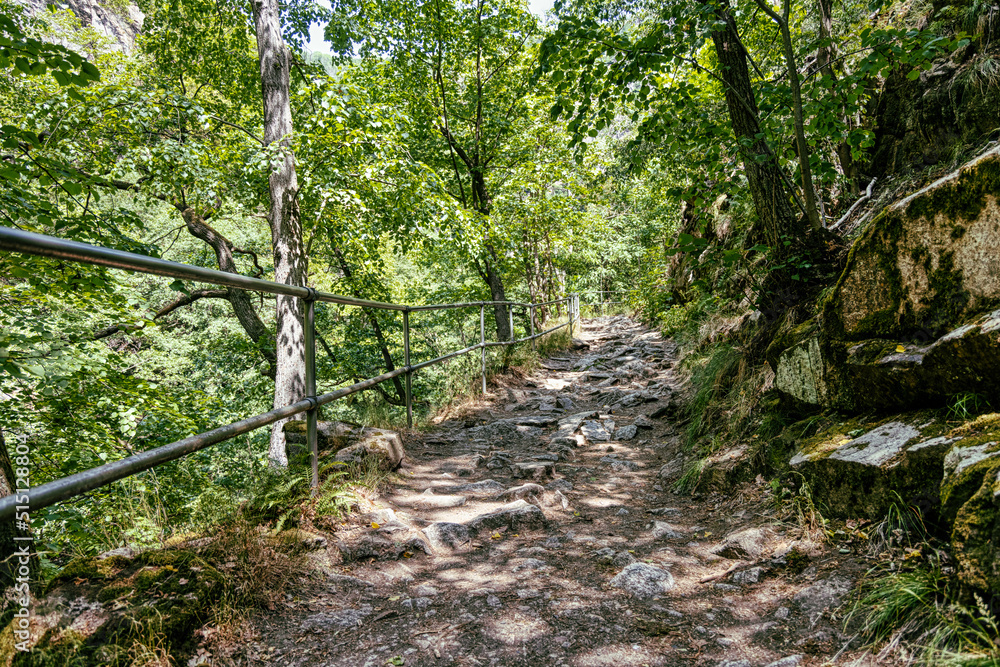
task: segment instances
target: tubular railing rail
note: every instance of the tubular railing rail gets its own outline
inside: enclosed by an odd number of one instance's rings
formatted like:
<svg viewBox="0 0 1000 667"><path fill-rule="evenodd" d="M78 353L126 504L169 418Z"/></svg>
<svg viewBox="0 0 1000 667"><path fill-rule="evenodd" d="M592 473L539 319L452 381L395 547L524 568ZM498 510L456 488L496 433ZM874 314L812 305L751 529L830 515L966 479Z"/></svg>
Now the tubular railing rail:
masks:
<svg viewBox="0 0 1000 667"><path fill-rule="evenodd" d="M481 349L482 391L486 392L487 348L532 341L566 326L572 327L579 318L579 297L575 294L542 303L490 301L411 306L353 298L304 287L278 283L266 280L58 238L0 226L0 250L104 266L270 294L292 296L304 300L305 397L297 402L112 462L33 487L27 497L17 492L0 499L0 521L10 520L18 512L46 507L292 416L306 412L307 438L311 460L313 493L318 485L318 450L317 427L319 407L405 374L405 403L408 427L413 424L412 375L419 370ZM403 320L404 365L386 373L322 395L316 396L315 305L317 301L367 308L401 311ZM410 358L410 313L426 311L478 307L480 311L480 343L414 365ZM514 308L528 310L529 335L507 341L486 341L485 308L499 305L506 307L512 338L514 334ZM535 333L535 309L558 303L567 303L568 321Z"/></svg>

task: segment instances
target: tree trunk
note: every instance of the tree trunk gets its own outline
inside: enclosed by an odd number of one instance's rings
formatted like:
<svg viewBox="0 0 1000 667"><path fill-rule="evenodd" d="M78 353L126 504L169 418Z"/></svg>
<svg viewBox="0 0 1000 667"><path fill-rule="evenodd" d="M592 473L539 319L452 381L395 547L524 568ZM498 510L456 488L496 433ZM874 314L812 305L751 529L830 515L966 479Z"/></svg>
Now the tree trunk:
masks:
<svg viewBox="0 0 1000 667"><path fill-rule="evenodd" d="M11 585L24 585L24 572L19 570L25 565L24 556L27 556L28 578L32 583L40 580L40 564L35 542L15 539L20 532L24 537L33 534L30 525L18 529L15 518L9 521L0 523L0 570L0 593L4 593ZM30 472L30 460L21 459L21 454L13 461L7 448L2 429L0 429L0 498L15 493L18 484L13 462L18 462L18 468L29 468L18 474L23 477ZM13 601L9 595L1 595L3 600L0 604L0 613L8 612ZM19 598L27 595L30 600L30 595L21 590ZM30 513L30 498L28 503Z"/></svg>
<svg viewBox="0 0 1000 667"><path fill-rule="evenodd" d="M503 282L495 264L488 258L478 263L477 268L481 276L489 287L492 301L507 301ZM494 318L496 323L497 339L501 341L512 340L512 333L509 322L508 307L501 304L493 305ZM490 253L495 255L492 246L489 246Z"/></svg>
<svg viewBox="0 0 1000 667"><path fill-rule="evenodd" d="M0 592L6 591L15 581L19 564L15 555L18 543L13 539L16 535L14 520L0 522L0 560ZM0 430L0 498L15 493L15 478L10 455L7 449L2 430Z"/></svg>
<svg viewBox="0 0 1000 667"><path fill-rule="evenodd" d="M799 159L803 194L805 201L804 207L806 216L812 229L822 228L817 202L817 198L811 173L810 152L804 134L804 124L800 82L789 28L790 0L784 0L782 12L780 15L768 4L768 0L756 0L757 5L770 16L779 28L786 64L786 70L792 95L793 125L797 151Z"/></svg>
<svg viewBox="0 0 1000 667"><path fill-rule="evenodd" d="M789 234L799 239L805 231L789 200L789 194L783 186L783 176L774 154L764 139L759 120L759 113L751 85L746 53L739 38L736 22L729 9L729 0L721 0L715 11L720 22L711 35L720 65L721 75L725 84L725 96L733 130L741 147L742 158L756 212L759 218L759 228L751 231L752 242L762 242L781 251L783 235ZM758 161L758 155L766 158Z"/></svg>
<svg viewBox="0 0 1000 667"><path fill-rule="evenodd" d="M264 116L264 141L270 148L279 143L282 156L280 162L269 176L270 205L268 215L272 236L272 247L276 282L304 286L307 268L297 196L297 181L293 154L291 148L292 121L290 103L290 55L281 36L278 0L252 0L258 49ZM302 399L305 388L304 337L301 302L294 297L278 296L276 300L276 369L274 407L281 407ZM269 454L272 465L288 466L283 427L284 419L272 425Z"/></svg>
<svg viewBox="0 0 1000 667"><path fill-rule="evenodd" d="M787 71L791 88L793 104L793 121L798 154L806 214L812 228L817 229L823 226L820 218L818 200L811 172L810 151L804 133L804 121L800 82L787 19L789 0L785 0L785 17L779 25L781 32Z"/></svg>
<svg viewBox="0 0 1000 667"><path fill-rule="evenodd" d="M836 147L836 153L841 170L849 185L849 194L853 196L859 192L860 185L857 181L857 169L849 143L846 139L839 142ZM838 50L832 42L828 45L824 44L817 51L817 69L835 82L838 78L832 63L838 56ZM824 42L832 40L833 19L832 14L832 0L818 0L818 5L820 17L819 26L819 37ZM843 117L843 123L848 133L853 130L855 125L850 115L845 113Z"/></svg>

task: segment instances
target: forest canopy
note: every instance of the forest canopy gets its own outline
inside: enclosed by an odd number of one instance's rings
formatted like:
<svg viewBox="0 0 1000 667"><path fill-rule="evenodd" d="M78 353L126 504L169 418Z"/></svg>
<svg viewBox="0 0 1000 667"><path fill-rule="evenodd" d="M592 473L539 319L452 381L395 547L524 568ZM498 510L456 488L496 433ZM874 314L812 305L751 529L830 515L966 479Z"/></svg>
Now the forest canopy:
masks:
<svg viewBox="0 0 1000 667"><path fill-rule="evenodd" d="M522 0L392 0L388 2L225 2L141 0L141 29L121 2L101 6L136 32L128 42L56 5L32 15L12 0L0 0L1 215L5 226L362 298L413 305L471 301L546 301L570 294L629 290L623 298L650 323L661 327L722 302L763 311L804 299L829 274L833 223L866 191L875 136L874 101L890 76L916 80L938 56L970 45L959 20L928 22L901 4L863 1L715 0L711 2L559 1L547 17L534 16ZM4 254L0 258L0 427L7 442L30 442L36 454L34 482L39 484L302 398L302 350L284 342L301 339L301 303L82 264ZM153 543L171 530L208 523L240 504L269 467L289 464L281 428L251 434L41 512L37 531L55 560L129 543ZM380 374L402 357L402 323L394 312L318 304L319 391L325 391ZM413 316L415 362L464 347L478 336L479 312L455 310ZM421 418L476 388L474 359L416 374L414 393ZM331 406L328 416L364 423L398 423L403 415L403 387L396 381ZM487 336L504 341L530 328L498 305L487 319ZM323 24L330 53L306 51L308 29ZM567 316L561 306L538 309L536 326Z"/></svg>

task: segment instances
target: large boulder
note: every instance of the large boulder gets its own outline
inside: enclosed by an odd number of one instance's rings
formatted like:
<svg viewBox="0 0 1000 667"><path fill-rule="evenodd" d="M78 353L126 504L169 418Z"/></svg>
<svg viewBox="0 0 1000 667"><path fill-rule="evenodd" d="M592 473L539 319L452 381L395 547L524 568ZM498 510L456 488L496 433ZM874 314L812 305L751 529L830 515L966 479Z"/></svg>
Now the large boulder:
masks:
<svg viewBox="0 0 1000 667"><path fill-rule="evenodd" d="M44 594L32 607L27 639L17 636L19 619L14 619L0 634L0 666L9 667L20 656L30 656L30 662L16 664L59 665L131 665L130 652L135 642L158 636L173 651L191 647L192 633L210 618L212 607L223 594L224 583L222 575L195 554L187 551L151 551L132 557L121 555L76 560L67 565L48 586ZM17 643L25 640L29 653L18 652Z"/></svg>
<svg viewBox="0 0 1000 667"><path fill-rule="evenodd" d="M1000 393L1000 309L1000 242L1000 146L885 210L854 243L844 273L822 304L819 317L776 339L768 355L776 373L776 388L802 402L860 412L875 406L884 409L938 403L959 392Z"/></svg>
<svg viewBox="0 0 1000 667"><path fill-rule="evenodd" d="M951 543L960 578L966 585L986 591L1000 591L1000 414L991 414L979 418L955 430L952 435L962 436L953 446L944 460L944 479L941 484L942 517L952 526Z"/></svg>
<svg viewBox="0 0 1000 667"><path fill-rule="evenodd" d="M806 440L790 462L792 469L800 473L808 484L813 498L830 517L865 517L875 520L882 519L893 503L903 502L920 507L926 515L934 515L938 510L938 491L944 472L945 457L957 437L949 435L946 427L925 413L912 413L874 424L862 424L855 420L849 421L822 434Z"/></svg>
<svg viewBox="0 0 1000 667"><path fill-rule="evenodd" d="M392 430L371 428L349 423L320 421L317 426L317 446L320 451L335 451L335 459L347 463L359 462L365 459L372 459L381 470L395 470L400 466L405 456L402 438L398 432ZM290 420L284 427L290 455L302 454L308 451L306 444L306 421Z"/></svg>

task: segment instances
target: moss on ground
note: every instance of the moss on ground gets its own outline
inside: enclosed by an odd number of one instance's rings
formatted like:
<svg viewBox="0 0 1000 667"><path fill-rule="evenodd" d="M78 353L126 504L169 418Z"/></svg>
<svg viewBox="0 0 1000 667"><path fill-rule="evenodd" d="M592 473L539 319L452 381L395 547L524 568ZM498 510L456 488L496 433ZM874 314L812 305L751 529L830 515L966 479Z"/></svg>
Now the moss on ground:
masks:
<svg viewBox="0 0 1000 667"><path fill-rule="evenodd" d="M16 651L12 622L0 634L0 667L24 666L129 665L128 653L133 644L156 636L168 646L177 648L190 644L193 631L208 619L213 604L221 597L225 583L221 573L189 550L147 551L131 559L123 556L78 559L67 565L52 581L34 608L31 652Z"/></svg>

